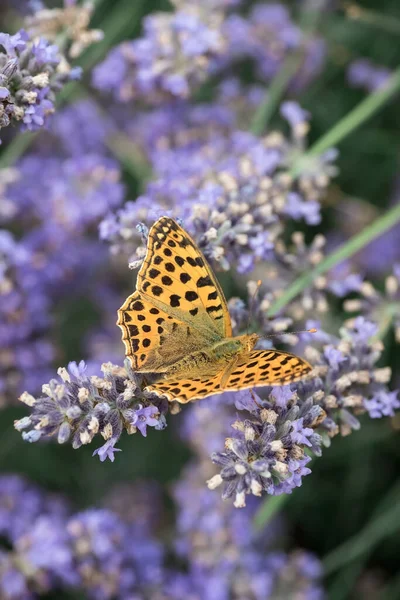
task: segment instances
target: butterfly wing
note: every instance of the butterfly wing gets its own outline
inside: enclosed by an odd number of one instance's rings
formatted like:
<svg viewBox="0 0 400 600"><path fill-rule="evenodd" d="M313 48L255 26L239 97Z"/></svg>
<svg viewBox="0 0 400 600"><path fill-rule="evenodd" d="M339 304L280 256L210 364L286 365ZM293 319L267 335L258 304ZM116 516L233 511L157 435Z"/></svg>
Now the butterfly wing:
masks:
<svg viewBox="0 0 400 600"><path fill-rule="evenodd" d="M213 377L193 378L177 379L167 378L146 387L145 391L153 392L157 395L166 397L170 401L177 401L182 404L219 393L221 393L221 379L222 373L219 373Z"/></svg>
<svg viewBox="0 0 400 600"><path fill-rule="evenodd" d="M132 367L143 372L158 372L184 356L233 334L225 297L205 258L189 235L170 217L162 217L150 228L146 256L138 274L137 283L137 291L128 298L118 312L118 324L121 328L127 356L131 359Z"/></svg>
<svg viewBox="0 0 400 600"><path fill-rule="evenodd" d="M148 386L145 390L154 392L158 395L167 397L170 401L176 400L181 403L185 403L226 391L236 391L255 387L285 385L297 381L306 375L312 370L312 366L304 360L294 355L274 350L256 350L248 353L243 359L239 359L234 365L231 373L227 377L225 370L212 377L178 380L171 378L167 378Z"/></svg>
<svg viewBox="0 0 400 600"><path fill-rule="evenodd" d="M285 385L297 381L312 371L312 366L305 360L297 356L288 353L275 350L253 350L247 354L243 359L238 361L234 368L227 379L226 389L232 390L237 389L237 390L268 385L274 386L279 385Z"/></svg>
<svg viewBox="0 0 400 600"><path fill-rule="evenodd" d="M176 356L185 344L187 344L188 330L183 322L174 318L147 300L143 295L136 291L127 299L118 311L117 325L122 329L122 338L125 348L125 354L130 360L133 368L140 372L165 372L170 364L176 361ZM179 350L173 346L177 330L179 334L179 339L182 345Z"/></svg>
<svg viewBox="0 0 400 600"><path fill-rule="evenodd" d="M232 337L232 329L226 301L222 290L218 282L215 278L204 256L190 236L172 219L168 217L161 217L150 230L147 253L138 275L137 289L153 299L166 305L170 309L180 309L175 312L184 313L199 328L203 328L205 323L219 334L219 338Z"/></svg>

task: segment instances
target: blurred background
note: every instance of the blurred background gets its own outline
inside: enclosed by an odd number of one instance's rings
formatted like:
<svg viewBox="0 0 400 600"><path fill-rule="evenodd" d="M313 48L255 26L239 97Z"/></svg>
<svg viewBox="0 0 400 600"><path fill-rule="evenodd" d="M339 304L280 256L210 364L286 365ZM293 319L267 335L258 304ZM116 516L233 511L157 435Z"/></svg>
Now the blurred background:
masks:
<svg viewBox="0 0 400 600"><path fill-rule="evenodd" d="M23 320L2 326L1 333L14 339L3 351L0 432L0 473L18 474L47 491L65 495L76 512L92 507L114 506L111 491L124 500L124 511L131 503L128 484L147 492L149 484L157 488L157 531L163 541L170 539L179 510L172 490L197 450L184 434L184 415L168 416L168 426L162 433L149 428L147 437L122 435L115 463L92 458L93 446L73 450L70 444L26 444L11 424L26 415L26 407L19 406L15 398L26 389L34 395L55 373L56 369L72 360L85 360L91 373L98 373L101 362L123 363L123 349L115 322L117 309L134 287L134 274L126 268L129 255L110 254L106 241L98 239L98 225L109 213L141 194L152 175L144 149L153 126L142 98L120 105L115 96L125 91L110 80L119 78L117 61L110 59L110 49L143 34L143 18L159 11L171 12L174 8L167 2L148 0L99 0L94 9L90 27L104 31L104 38L85 50L73 63L83 67L82 79L66 85L57 96L57 108L46 129L33 133L21 133L15 128L3 129L0 163L6 172L0 183L0 224L18 238L26 234L40 268L40 281L46 278L45 293L38 290L38 269L33 275L20 256L12 266L24 273L24 292L29 298ZM363 414L360 430L336 439L312 465L312 472L285 502L279 517L283 523L278 545L285 549L302 548L316 555L327 568L323 584L328 598L396 599L400 597L398 522L385 521L385 515L400 499L399 417L372 420ZM247 57L230 67L229 76L270 91L280 99L295 99L310 115L309 144L317 140L369 94L384 84L400 62L400 7L397 0L315 3L300 1L261 4L285 8L288 22L269 32L270 63L260 54L258 67ZM322 220L317 230L327 236L327 251L364 228L400 200L399 160L400 134L399 97L393 97L386 106L340 143L336 172L321 199ZM382 281L400 255L400 231L397 226L352 258L351 267L382 287ZM309 37L308 61L299 77L283 77L281 88L277 76L291 67L281 52L281 34L291 36L289 22ZM34 2L1 0L1 30L10 34L18 31ZM394 388L399 382L399 361L393 333L389 330L384 337L383 364L392 366ZM212 97L219 78L218 71L192 95L192 103L205 103ZM220 275L227 296L246 295L242 277ZM48 590L43 598L91 598L83 592ZM286 130L277 108L269 116L268 130ZM245 2L230 9L240 15L249 15L257 3ZM245 106L240 120L245 129L252 111ZM336 324L347 318L337 302ZM295 592L273 598L312 598ZM81 199L86 177L91 194ZM233 592L226 598L253 598ZM355 538L358 550L353 555L354 547L345 544ZM101 72L95 70L106 58L109 62ZM303 226L306 239L312 239L307 225ZM237 23L231 26L238 36L241 30ZM83 179L74 179L77 172L84 173ZM48 0L47 7L62 6Z"/></svg>

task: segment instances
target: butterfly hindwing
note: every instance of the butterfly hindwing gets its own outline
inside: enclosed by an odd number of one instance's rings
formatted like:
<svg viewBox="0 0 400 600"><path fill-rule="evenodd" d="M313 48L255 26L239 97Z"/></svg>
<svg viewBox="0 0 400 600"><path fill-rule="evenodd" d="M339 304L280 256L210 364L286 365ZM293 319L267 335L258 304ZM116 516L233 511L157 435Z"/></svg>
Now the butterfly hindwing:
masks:
<svg viewBox="0 0 400 600"><path fill-rule="evenodd" d="M176 380L168 377L147 387L146 390L154 392L158 395L167 397L170 401L176 400L181 403L185 403L226 391L237 391L257 387L271 385L275 386L288 384L298 380L308 374L312 368L310 364L298 357L287 353L274 350L256 350L248 353L241 359L237 361L228 377L222 371L213 377L208 377Z"/></svg>
<svg viewBox="0 0 400 600"><path fill-rule="evenodd" d="M285 385L298 380L308 374L312 369L311 365L306 361L301 358L291 354L274 350L253 350L247 354L240 360L237 363L227 379L225 389L230 390L237 390L260 386L273 385Z"/></svg>
<svg viewBox="0 0 400 600"><path fill-rule="evenodd" d="M213 377L174 379L164 379L146 387L146 391L153 392L160 396L164 396L170 401L176 401L183 404L202 398L216 394L221 392L221 372Z"/></svg>

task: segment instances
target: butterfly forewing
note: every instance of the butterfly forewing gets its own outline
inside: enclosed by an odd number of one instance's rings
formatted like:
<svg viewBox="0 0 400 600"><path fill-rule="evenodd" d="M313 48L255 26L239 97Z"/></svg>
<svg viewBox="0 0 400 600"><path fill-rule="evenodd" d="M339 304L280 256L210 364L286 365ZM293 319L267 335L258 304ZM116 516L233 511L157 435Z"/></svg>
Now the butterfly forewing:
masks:
<svg viewBox="0 0 400 600"><path fill-rule="evenodd" d="M206 260L189 235L172 219L168 217L162 217L154 224L149 233L148 247L145 259L138 275L137 290L167 306L175 315L179 315L201 331L214 331L221 339L232 335L231 323L225 297Z"/></svg>
<svg viewBox="0 0 400 600"><path fill-rule="evenodd" d="M123 332L122 339L128 356L134 369L143 372L166 372L169 366L186 355L206 347L231 334L231 323L224 296L205 259L190 237L173 219L162 217L150 228L146 256L138 274L137 289L125 302L119 310L117 323Z"/></svg>

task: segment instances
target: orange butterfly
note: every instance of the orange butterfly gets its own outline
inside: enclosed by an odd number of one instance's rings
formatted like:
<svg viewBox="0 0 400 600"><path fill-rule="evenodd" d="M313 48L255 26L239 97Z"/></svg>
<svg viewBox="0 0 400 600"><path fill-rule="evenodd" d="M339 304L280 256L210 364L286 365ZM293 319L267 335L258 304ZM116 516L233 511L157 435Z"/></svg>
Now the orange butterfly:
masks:
<svg viewBox="0 0 400 600"><path fill-rule="evenodd" d="M222 290L204 256L189 235L170 217L162 217L150 228L146 256L138 274L136 291L130 295L119 310L117 324L122 330L122 339L133 369L141 373L159 374L159 379L144 389L161 396L184 403L229 390L241 390L259 386L288 384L302 378L312 370L311 365L297 356L275 350L253 350L259 337L256 333L232 337L232 328L226 301Z"/></svg>

